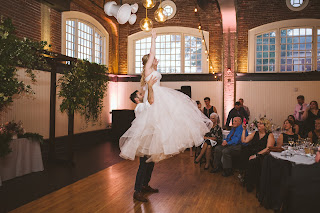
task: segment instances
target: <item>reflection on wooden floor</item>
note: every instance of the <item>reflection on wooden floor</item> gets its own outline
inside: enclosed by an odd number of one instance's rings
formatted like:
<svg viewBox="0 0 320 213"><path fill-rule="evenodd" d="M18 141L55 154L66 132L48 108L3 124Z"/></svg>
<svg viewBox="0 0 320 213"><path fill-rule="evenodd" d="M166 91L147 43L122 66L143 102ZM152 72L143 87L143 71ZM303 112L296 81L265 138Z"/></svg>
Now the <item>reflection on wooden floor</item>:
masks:
<svg viewBox="0 0 320 213"><path fill-rule="evenodd" d="M28 213L55 212L59 213L70 212L74 212L78 213L83 212L113 212L117 213L130 212L166 213L177 212L250 212L269 212L259 205L254 193L248 193L239 183L235 175L227 178L222 177L221 174L212 174L197 165L193 164L193 157L189 157L189 151L156 164L153 173L150 185L159 189L160 193L148 195L149 203L134 202L132 197L135 177L138 167L138 158L134 161L123 161L117 164L88 177L32 202L12 211L14 213L19 212Z"/></svg>

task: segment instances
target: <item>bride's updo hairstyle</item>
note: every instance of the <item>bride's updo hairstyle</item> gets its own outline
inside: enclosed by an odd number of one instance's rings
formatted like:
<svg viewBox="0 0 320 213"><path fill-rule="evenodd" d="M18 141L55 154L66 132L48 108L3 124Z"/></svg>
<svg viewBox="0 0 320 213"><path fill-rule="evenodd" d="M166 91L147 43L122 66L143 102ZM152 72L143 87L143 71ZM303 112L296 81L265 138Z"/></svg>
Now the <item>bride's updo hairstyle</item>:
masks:
<svg viewBox="0 0 320 213"><path fill-rule="evenodd" d="M144 87L146 83L145 78L145 66L149 58L149 54L145 55L142 57L143 70L141 74L141 78L140 83L141 83L141 87Z"/></svg>

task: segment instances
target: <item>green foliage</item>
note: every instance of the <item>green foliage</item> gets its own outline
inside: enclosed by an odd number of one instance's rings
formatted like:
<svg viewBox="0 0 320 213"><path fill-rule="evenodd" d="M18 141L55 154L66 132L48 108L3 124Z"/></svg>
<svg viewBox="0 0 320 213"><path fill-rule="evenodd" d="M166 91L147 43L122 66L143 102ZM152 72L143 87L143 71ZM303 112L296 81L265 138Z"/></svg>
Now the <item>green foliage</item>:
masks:
<svg viewBox="0 0 320 213"><path fill-rule="evenodd" d="M32 71L34 69L50 69L45 58L42 54L47 43L48 42L40 41L41 42L31 40L26 38L22 39L18 38L15 34L15 29L10 18L4 19L1 16L0 25L0 112L11 103L15 94L20 94L24 92L32 94L34 93L32 90L30 85L26 85L21 81L18 80L17 75L17 67L21 67L26 68L27 75L31 78L32 82L36 82L35 75Z"/></svg>
<svg viewBox="0 0 320 213"><path fill-rule="evenodd" d="M18 134L18 138L28 138L29 140L40 141L38 142L43 143L43 136L37 133L32 133L28 132L24 134Z"/></svg>
<svg viewBox="0 0 320 213"><path fill-rule="evenodd" d="M60 107L61 112L65 112L69 113L78 112L85 117L87 122L90 120L96 121L98 117L101 113L103 106L103 98L105 93L107 89L108 78L107 73L107 69L105 66L94 63L90 63L89 61L84 61L78 60L73 66L71 71L65 73L63 77L59 79L59 84L60 88L59 97L64 98Z"/></svg>
<svg viewBox="0 0 320 213"><path fill-rule="evenodd" d="M12 148L11 150L10 145L12 135L8 133L5 133L1 134L0 132L0 157L3 157L12 152Z"/></svg>

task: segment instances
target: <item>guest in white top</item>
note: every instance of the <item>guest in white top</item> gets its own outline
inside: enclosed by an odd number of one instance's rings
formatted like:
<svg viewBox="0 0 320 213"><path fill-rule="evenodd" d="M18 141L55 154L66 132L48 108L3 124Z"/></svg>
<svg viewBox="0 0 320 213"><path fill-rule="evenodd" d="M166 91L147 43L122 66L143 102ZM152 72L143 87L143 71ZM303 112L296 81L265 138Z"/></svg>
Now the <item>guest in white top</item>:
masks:
<svg viewBox="0 0 320 213"><path fill-rule="evenodd" d="M297 98L297 100L298 104L295 107L295 109L294 114L293 114L295 118L298 123L301 122L299 123L303 122L303 114L307 107L307 104L305 103L304 102L305 99L303 95L299 95Z"/></svg>

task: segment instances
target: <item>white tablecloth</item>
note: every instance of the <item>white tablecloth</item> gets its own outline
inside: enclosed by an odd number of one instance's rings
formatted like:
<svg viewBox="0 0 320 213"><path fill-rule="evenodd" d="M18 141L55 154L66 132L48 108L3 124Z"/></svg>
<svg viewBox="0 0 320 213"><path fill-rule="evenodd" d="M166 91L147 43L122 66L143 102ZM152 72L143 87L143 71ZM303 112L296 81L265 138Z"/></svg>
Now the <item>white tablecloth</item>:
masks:
<svg viewBox="0 0 320 213"><path fill-rule="evenodd" d="M10 145L12 152L3 158L0 158L0 187L1 185L1 181L4 181L33 172L43 171L44 169L43 167L42 156L39 142L30 140L25 138L17 139L11 141Z"/></svg>
<svg viewBox="0 0 320 213"><path fill-rule="evenodd" d="M279 152L270 152L271 155L275 158L285 160L298 164L303 164L310 165L314 163L315 163L315 157L313 157L302 155L285 156L281 155L281 153Z"/></svg>

